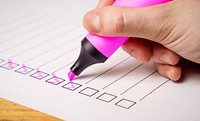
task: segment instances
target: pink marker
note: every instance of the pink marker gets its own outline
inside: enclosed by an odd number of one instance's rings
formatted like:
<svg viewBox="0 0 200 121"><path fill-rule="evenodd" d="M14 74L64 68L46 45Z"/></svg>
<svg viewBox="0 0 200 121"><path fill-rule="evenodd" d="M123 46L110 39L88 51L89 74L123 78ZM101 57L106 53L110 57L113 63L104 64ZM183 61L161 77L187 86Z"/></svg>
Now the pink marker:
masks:
<svg viewBox="0 0 200 121"><path fill-rule="evenodd" d="M69 79L72 80L74 77L79 75L83 70L91 65L98 63L102 63L105 62L118 48L130 37L106 37L94 35L90 33L86 35L86 36L81 42L81 51L79 56L77 60L74 64L70 69L70 71L68 74ZM141 7L150 6L167 2L171 1L169 0L116 0L113 5L116 6L138 7Z"/></svg>

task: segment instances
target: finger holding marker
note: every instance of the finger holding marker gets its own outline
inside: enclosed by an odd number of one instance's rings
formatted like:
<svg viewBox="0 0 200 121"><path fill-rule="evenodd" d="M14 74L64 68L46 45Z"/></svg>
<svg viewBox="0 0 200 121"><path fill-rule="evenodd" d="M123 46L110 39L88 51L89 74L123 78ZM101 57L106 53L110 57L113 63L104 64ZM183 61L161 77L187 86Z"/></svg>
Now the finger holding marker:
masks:
<svg viewBox="0 0 200 121"><path fill-rule="evenodd" d="M160 34L160 30L164 28L160 28L160 26L164 26L164 25L168 20L168 19L165 14L171 14L169 13L173 11L171 9L170 11L171 2L163 4L152 6L153 7L136 8L130 7L110 6L101 7L101 8L93 10L89 12L84 16L83 20L83 24L86 29L90 32L94 34L96 34L104 36L125 36L134 37L145 38L151 40L157 41L160 42L155 38ZM163 23L159 22L162 21ZM159 20L162 19L164 20Z"/></svg>
<svg viewBox="0 0 200 121"><path fill-rule="evenodd" d="M144 39L138 38L129 38L122 46L123 50L127 52L127 53L135 58L139 61L143 63L147 63L151 60L152 54L152 49L149 42L147 42L149 41Z"/></svg>
<svg viewBox="0 0 200 121"><path fill-rule="evenodd" d="M86 22L85 26L94 26L88 31L92 33L87 34L85 38L81 41L81 51L79 56L77 60L70 69L69 76L68 74L69 79L73 79L74 75L78 76L81 72L89 66L98 63L102 63L104 62L128 39L131 34L129 34L125 35L125 34L130 26L126 26L127 21L132 17L136 17L139 15L134 14L130 16L128 16L127 10L129 13L133 9L138 10L140 9L132 8L130 7L139 7L150 6L167 2L169 2L169 0L139 0L141 1L133 0L116 0L113 4L113 6L99 8L90 13L88 18L90 19L90 22ZM102 14L103 12L105 13L108 11L109 14ZM116 7L118 6L129 6L127 7ZM140 31L135 29L136 33ZM125 19L125 18L127 17L131 17L127 19ZM101 6L102 2L101 2L99 6ZM113 8L115 8L115 11L113 11ZM124 12L123 9L127 9ZM100 35L104 35L105 36L98 36ZM102 24L104 22L105 26ZM108 37L108 36L112 36L113 37ZM105 20L107 21L102 21ZM111 25L112 27L109 26ZM102 29L103 31L100 30ZM95 34L90 34L93 33Z"/></svg>
<svg viewBox="0 0 200 121"><path fill-rule="evenodd" d="M102 8L92 11L85 15L84 20L84 25L87 30L92 33L105 36L128 36L145 38L155 41L158 36L160 31L159 26L160 25L152 25L151 23L158 24L152 21L157 21L159 15L162 19L162 14L165 13L169 13L170 9L170 7L172 3L164 3L166 4L151 7L147 8L135 8L119 7L111 6ZM148 40L146 42L142 41L145 39L133 38L129 38L129 40L123 45L123 49L143 63L147 63L152 57L152 61L162 64L158 67L166 65L175 65L178 63L180 56L175 53L172 51L161 45L160 45L156 43L161 41L151 42L156 45L158 46L148 46ZM174 72L174 73L178 74L176 78L172 78L175 76L171 76L169 72L167 76L165 75L167 74L162 73L158 70L159 71L161 75L165 76L173 80L178 80L181 74L181 73L180 69L177 69L168 68L170 72ZM149 14L149 9L154 12L152 13L154 14ZM168 20L162 20L164 24ZM160 27L161 26L165 26L161 23ZM163 17L163 19L168 19L165 17ZM178 67L173 67L176 68L180 68ZM174 70L170 71L170 69ZM111 2L113 1L108 1ZM158 28L157 30L155 29Z"/></svg>
<svg viewBox="0 0 200 121"><path fill-rule="evenodd" d="M181 70L180 66L177 65L180 59L180 56L172 51L164 47L163 46L156 43L155 45L155 42L152 46L152 59L154 63L154 65L158 72L162 75L169 78L170 79L174 81L178 81L180 79L181 75Z"/></svg>
<svg viewBox="0 0 200 121"><path fill-rule="evenodd" d="M138 51L134 51L137 59L145 62L149 60L149 56L152 56L152 60L156 63L160 64L159 67L167 65L177 69L170 71L180 75L182 74L178 66L174 66L176 62L178 62L180 57L182 57L196 63L200 63L200 52L199 54L200 47L199 43L200 37L199 35L200 31L200 27L199 23L200 17L199 15L200 11L199 7L200 1L198 0L189 1L177 0L149 7L137 8L124 7L114 6L107 6L104 0L99 3L106 5L105 7L102 6L97 9L90 12L86 14L83 20L84 25L86 29L90 32L98 35L107 36L127 36L135 38L143 38L149 40L153 43L150 47L153 55L147 55L152 53L147 53L146 57L140 52L145 53L146 44L141 44L137 45L136 39L129 39L122 47L130 54L131 50L139 49ZM160 55L158 52L161 48L166 51L165 54ZM161 44L159 48L155 48L154 44L156 45L157 43ZM177 78L171 78L172 76L168 76L171 80L177 80ZM166 76L162 72L158 70L162 75ZM168 58L164 60L160 58ZM113 1L108 0L108 3ZM172 69L171 67L167 69ZM131 40L135 40L131 42ZM169 58L166 57L169 56Z"/></svg>
<svg viewBox="0 0 200 121"><path fill-rule="evenodd" d="M155 67L161 75L162 75L171 79L172 80L176 81L180 79L181 75L181 71L179 66L177 66L178 61L179 63L180 58L181 57L172 51L166 48L161 45L154 42L151 42L148 40L137 38L130 38L129 40L125 42L125 43L122 47L125 51L138 60L143 63L148 63L151 59L154 63L155 62ZM157 65L159 65L159 68L156 66ZM166 74L167 73L169 74Z"/></svg>
<svg viewBox="0 0 200 121"><path fill-rule="evenodd" d="M154 65L156 69L159 73L165 77L167 77L175 81L179 80L181 75L181 68L179 66L175 65L169 65L158 63L154 63Z"/></svg>
<svg viewBox="0 0 200 121"><path fill-rule="evenodd" d="M152 46L152 59L154 62L168 65L177 65L180 59L180 56L172 51L166 48L162 45L155 43L153 43Z"/></svg>

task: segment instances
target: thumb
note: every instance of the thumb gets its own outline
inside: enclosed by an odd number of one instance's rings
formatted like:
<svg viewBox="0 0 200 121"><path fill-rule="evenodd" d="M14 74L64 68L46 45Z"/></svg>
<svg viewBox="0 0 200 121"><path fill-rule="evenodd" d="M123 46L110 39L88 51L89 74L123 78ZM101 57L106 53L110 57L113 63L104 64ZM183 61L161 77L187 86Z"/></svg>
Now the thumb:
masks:
<svg viewBox="0 0 200 121"><path fill-rule="evenodd" d="M154 6L142 8L118 7L120 6L109 6L97 9L89 12L84 16L83 20L83 24L86 29L90 32L94 34L105 36L119 36L138 37L156 41L159 42L164 37L172 31L168 30L174 28L170 26L172 26L173 22L169 19L173 18L169 15L173 15L172 2L168 3L162 4Z"/></svg>

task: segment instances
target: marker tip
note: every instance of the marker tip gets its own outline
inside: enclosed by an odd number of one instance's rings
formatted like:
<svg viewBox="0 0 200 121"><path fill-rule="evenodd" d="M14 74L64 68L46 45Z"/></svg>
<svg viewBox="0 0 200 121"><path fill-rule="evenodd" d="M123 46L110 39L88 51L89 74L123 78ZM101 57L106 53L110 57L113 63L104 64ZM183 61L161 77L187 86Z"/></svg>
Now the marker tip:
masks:
<svg viewBox="0 0 200 121"><path fill-rule="evenodd" d="M72 71L69 71L68 76L68 77L70 81L70 82L74 79L75 75Z"/></svg>

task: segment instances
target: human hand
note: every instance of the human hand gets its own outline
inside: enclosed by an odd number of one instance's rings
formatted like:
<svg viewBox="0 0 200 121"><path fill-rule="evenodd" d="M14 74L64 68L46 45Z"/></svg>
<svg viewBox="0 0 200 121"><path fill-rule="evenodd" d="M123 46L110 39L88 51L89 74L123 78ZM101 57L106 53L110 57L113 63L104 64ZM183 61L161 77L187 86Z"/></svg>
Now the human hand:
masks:
<svg viewBox="0 0 200 121"><path fill-rule="evenodd" d="M140 61L146 63L152 60L155 64L156 68L160 74L171 79L175 81L179 80L181 76L181 67L177 65L181 57L200 64L200 6L200 0L177 0L162 4L149 7L139 8L134 8L114 6L109 6L116 0L100 0L99 4L98 4L96 9L87 13L84 17L83 22L84 27L90 32L94 34L105 36L129 36L130 38L125 43L122 47L125 51Z"/></svg>

